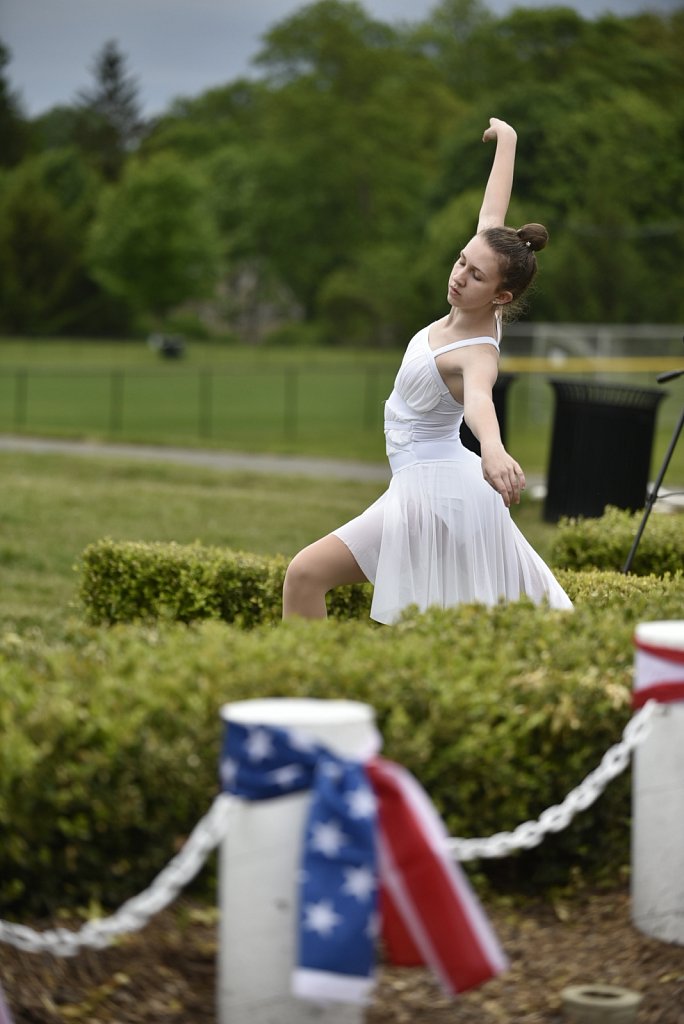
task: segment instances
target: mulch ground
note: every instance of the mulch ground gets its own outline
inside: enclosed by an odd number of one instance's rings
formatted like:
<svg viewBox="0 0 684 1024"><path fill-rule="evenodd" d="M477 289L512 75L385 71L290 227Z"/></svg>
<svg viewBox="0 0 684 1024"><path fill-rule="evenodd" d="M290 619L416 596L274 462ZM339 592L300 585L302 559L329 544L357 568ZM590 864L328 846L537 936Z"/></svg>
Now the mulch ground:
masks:
<svg viewBox="0 0 684 1024"><path fill-rule="evenodd" d="M446 1000L424 969L381 969L375 999L365 1016L366 1024L557 1024L562 1021L561 991L570 984L614 984L642 994L638 1024L684 1024L684 946L665 944L642 935L631 925L628 892L623 889L608 893L593 893L564 902L532 902L510 908L502 900L486 907L512 965L502 977L454 1001ZM145 930L102 952L87 951L72 960L23 953L0 945L0 977L17 1024L216 1024L215 998L217 941L215 909L183 900L153 920Z"/></svg>

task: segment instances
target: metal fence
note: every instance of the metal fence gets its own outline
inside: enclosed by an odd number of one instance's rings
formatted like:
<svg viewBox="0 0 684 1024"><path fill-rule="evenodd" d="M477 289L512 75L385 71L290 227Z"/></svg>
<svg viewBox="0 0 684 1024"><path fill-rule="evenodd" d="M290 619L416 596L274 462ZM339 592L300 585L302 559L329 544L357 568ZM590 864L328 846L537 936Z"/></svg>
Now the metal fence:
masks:
<svg viewBox="0 0 684 1024"><path fill-rule="evenodd" d="M391 388L393 372L381 365L344 365L319 367L285 365L235 369L135 368L103 370L18 368L0 369L0 429L18 432L87 432L118 439L126 436L151 437L166 431L195 440L225 439L259 426L271 435L295 442L303 432L322 427L372 434L382 421L382 403Z"/></svg>
<svg viewBox="0 0 684 1024"><path fill-rule="evenodd" d="M96 437L111 440L158 443L221 444L248 450L281 450L383 459L382 426L383 402L391 390L396 367L389 362L317 362L309 360L298 365L291 362L224 366L167 365L103 369L68 367L41 368L24 366L0 368L0 431L51 436ZM507 435L515 450L540 468L546 464L553 412L553 396L549 381L560 373L653 387L657 371L675 364L671 359L559 359L507 357L503 365L513 370L507 398ZM681 406L681 384L667 392L657 419L661 435L671 430Z"/></svg>

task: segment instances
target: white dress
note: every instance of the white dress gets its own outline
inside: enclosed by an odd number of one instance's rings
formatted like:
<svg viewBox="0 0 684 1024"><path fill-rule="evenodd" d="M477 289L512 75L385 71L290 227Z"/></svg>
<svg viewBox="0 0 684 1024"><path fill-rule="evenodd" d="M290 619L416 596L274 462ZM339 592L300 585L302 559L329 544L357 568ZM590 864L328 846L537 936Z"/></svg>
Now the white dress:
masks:
<svg viewBox="0 0 684 1024"><path fill-rule="evenodd" d="M370 616L381 623L394 623L406 607L416 604L421 611L433 605L444 607L470 602L492 605L526 596L538 604L546 601L552 608L571 609L572 603L547 566L519 531L499 494L483 478L480 458L463 446L458 433L465 409L452 396L438 369L435 356L458 348L483 344L499 347L499 341L487 336L467 339L433 350L429 347L429 325L418 332L410 341L385 408L386 449L392 472L391 484L381 497L360 515L334 532L349 548L366 577L375 585Z"/></svg>

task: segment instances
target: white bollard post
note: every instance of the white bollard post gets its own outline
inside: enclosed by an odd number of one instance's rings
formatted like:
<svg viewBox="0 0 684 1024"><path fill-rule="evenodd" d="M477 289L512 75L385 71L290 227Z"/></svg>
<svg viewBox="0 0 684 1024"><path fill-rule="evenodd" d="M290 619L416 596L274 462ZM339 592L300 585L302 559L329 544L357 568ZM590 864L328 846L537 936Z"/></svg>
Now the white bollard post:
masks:
<svg viewBox="0 0 684 1024"><path fill-rule="evenodd" d="M635 688L642 688L645 697L650 692L667 698L651 722L650 732L635 752L633 772L632 863L632 921L639 930L662 941L684 945L684 621L641 623L636 628ZM671 699L681 693L682 699Z"/></svg>
<svg viewBox="0 0 684 1024"><path fill-rule="evenodd" d="M219 850L219 900L220 904L218 994L219 1024L306 1024L312 1020L324 1024L359 1024L363 1019L362 1007L339 1004L319 1005L290 995L296 948L297 888L298 861L310 794L298 793L263 801L239 801L233 811L230 829ZM372 707L357 702L275 698L226 704L221 710L221 717L229 723L297 728L342 756L362 759L374 752L377 738Z"/></svg>

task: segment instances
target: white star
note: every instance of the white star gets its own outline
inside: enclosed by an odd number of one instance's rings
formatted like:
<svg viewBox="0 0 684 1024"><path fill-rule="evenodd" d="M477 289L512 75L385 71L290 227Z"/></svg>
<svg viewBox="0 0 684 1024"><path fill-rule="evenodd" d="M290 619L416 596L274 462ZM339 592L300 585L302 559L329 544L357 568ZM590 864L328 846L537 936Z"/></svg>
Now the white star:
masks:
<svg viewBox="0 0 684 1024"><path fill-rule="evenodd" d="M367 787L361 787L350 792L346 797L349 807L349 811L352 818L357 819L371 818L375 814L377 802L374 793Z"/></svg>
<svg viewBox="0 0 684 1024"><path fill-rule="evenodd" d="M325 760L321 765L320 770L324 776L334 781L339 780L342 775L342 767L336 762L332 760Z"/></svg>
<svg viewBox="0 0 684 1024"><path fill-rule="evenodd" d="M313 825L312 836L312 849L322 853L326 856L331 857L336 856L341 848L348 842L348 838L342 831L338 823L334 821L326 823L319 822Z"/></svg>
<svg viewBox="0 0 684 1024"><path fill-rule="evenodd" d="M343 887L343 892L355 897L360 901L368 900L375 889L375 880L373 872L368 867L352 867L345 869L345 881Z"/></svg>
<svg viewBox="0 0 684 1024"><path fill-rule="evenodd" d="M273 771L271 774L274 783L284 789L289 787L297 781L301 775L302 769L298 766L293 764L291 765L286 765Z"/></svg>
<svg viewBox="0 0 684 1024"><path fill-rule="evenodd" d="M315 750L318 744L314 737L299 730L295 729L288 730L289 740L292 747L303 752L309 752Z"/></svg>
<svg viewBox="0 0 684 1024"><path fill-rule="evenodd" d="M257 728L251 730L245 742L245 750L250 761L260 761L272 757L274 753L271 735L264 729Z"/></svg>
<svg viewBox="0 0 684 1024"><path fill-rule="evenodd" d="M220 773L222 784L226 789L231 789L234 785L236 779L238 768L237 762L229 757L222 760L220 769Z"/></svg>
<svg viewBox="0 0 684 1024"><path fill-rule="evenodd" d="M316 903L306 905L304 909L305 915L304 927L308 929L316 932L322 936L328 936L331 932L342 920L334 909L331 901L323 900Z"/></svg>

